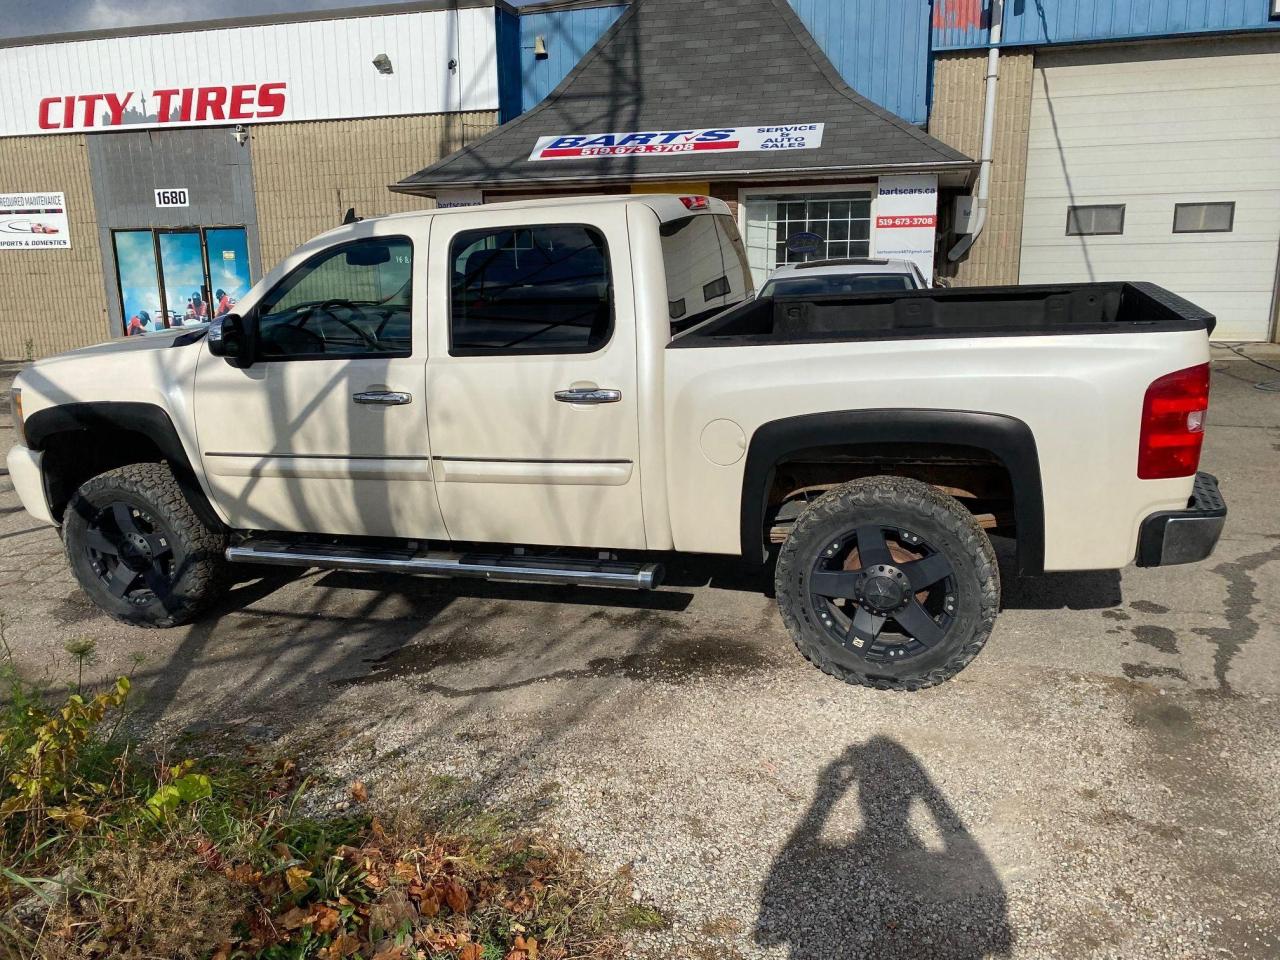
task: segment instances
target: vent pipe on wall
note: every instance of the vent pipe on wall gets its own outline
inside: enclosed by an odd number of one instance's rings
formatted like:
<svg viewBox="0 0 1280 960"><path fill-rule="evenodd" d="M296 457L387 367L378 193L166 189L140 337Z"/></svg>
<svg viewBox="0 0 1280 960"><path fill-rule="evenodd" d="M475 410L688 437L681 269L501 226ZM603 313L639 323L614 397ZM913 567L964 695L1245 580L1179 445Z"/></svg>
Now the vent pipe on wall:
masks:
<svg viewBox="0 0 1280 960"><path fill-rule="evenodd" d="M988 60L985 84L985 98L979 176L974 199L974 219L971 232L961 238L948 254L949 261L957 261L967 253L982 233L987 221L994 147L994 134L997 110L997 98L1000 52L999 46L1002 41L1004 0L991 0Z"/></svg>

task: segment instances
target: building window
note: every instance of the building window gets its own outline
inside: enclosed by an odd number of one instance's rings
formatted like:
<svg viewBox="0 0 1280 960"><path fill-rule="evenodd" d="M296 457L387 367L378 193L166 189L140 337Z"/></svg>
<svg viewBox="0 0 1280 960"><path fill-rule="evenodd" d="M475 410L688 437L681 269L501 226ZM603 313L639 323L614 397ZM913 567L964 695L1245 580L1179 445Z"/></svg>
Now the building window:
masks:
<svg viewBox="0 0 1280 960"><path fill-rule="evenodd" d="M1207 203L1180 203L1175 205L1173 233L1209 233L1232 232L1234 223L1235 202L1209 202Z"/></svg>
<svg viewBox="0 0 1280 960"><path fill-rule="evenodd" d="M758 287L780 265L805 261L869 256L871 248L871 195L866 190L797 195L766 195L748 196L745 201L747 232L746 243L753 276Z"/></svg>
<svg viewBox="0 0 1280 960"><path fill-rule="evenodd" d="M1125 204L1112 205L1070 206L1068 210L1066 236L1093 236L1120 235L1124 233Z"/></svg>
<svg viewBox="0 0 1280 960"><path fill-rule="evenodd" d="M450 354L454 356L590 353L600 349L610 340L613 323L613 296L606 240L599 231L586 225L560 224L513 228L491 228L463 231L454 236L450 248L451 280Z"/></svg>
<svg viewBox="0 0 1280 960"><path fill-rule="evenodd" d="M228 312L251 287L247 237L244 226L178 229L134 229L114 231L112 237L118 287L121 299L124 334L131 335L202 323Z"/></svg>

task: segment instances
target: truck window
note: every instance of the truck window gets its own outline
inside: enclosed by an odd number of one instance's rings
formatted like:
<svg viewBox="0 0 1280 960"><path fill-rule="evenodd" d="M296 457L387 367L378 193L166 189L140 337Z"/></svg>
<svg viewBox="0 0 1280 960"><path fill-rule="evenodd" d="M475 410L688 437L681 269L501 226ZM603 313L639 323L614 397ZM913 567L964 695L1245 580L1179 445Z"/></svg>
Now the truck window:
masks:
<svg viewBox="0 0 1280 960"><path fill-rule="evenodd" d="M729 306L747 299L755 290L745 251L736 224L731 216L723 215L696 215L662 224L661 229L669 310L673 333L690 327Z"/></svg>
<svg viewBox="0 0 1280 960"><path fill-rule="evenodd" d="M585 225L559 224L508 228L491 228L463 231L455 236L450 246L451 282L450 351L453 356L517 354L562 354L595 352L608 342L613 328L613 297L606 239L598 230Z"/></svg>
<svg viewBox="0 0 1280 960"><path fill-rule="evenodd" d="M256 311L260 349L264 360L405 356L411 355L412 244L406 237L364 239L322 251L291 272L264 297Z"/></svg>

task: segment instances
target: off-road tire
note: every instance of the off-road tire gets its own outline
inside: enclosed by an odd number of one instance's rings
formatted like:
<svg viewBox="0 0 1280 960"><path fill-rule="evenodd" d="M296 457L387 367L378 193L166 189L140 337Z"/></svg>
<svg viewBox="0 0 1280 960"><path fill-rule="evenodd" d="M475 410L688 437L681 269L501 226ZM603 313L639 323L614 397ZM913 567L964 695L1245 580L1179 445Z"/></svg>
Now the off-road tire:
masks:
<svg viewBox="0 0 1280 960"><path fill-rule="evenodd" d="M853 481L831 490L801 513L780 552L775 575L776 594L782 617L798 649L815 666L839 680L883 690L916 691L949 680L972 661L986 644L999 609L1000 593L999 570L995 554L985 532L957 500L920 481L892 476L880 476ZM880 523L916 531L943 553L953 567L957 606L954 622L938 645L904 662L872 662L836 643L820 623L806 583L814 564L833 537L862 523Z"/></svg>
<svg viewBox="0 0 1280 960"><path fill-rule="evenodd" d="M227 540L225 533L208 525L198 516L166 463L136 463L111 470L86 481L73 496L64 513L63 538L70 565L82 588L98 607L116 620L139 627L166 628L187 624L198 618L219 597L227 580L227 563L224 557ZM135 602L111 594L85 545L91 534L91 519L114 504L122 502L145 513L172 548L172 577L163 596L152 593L149 601Z"/></svg>

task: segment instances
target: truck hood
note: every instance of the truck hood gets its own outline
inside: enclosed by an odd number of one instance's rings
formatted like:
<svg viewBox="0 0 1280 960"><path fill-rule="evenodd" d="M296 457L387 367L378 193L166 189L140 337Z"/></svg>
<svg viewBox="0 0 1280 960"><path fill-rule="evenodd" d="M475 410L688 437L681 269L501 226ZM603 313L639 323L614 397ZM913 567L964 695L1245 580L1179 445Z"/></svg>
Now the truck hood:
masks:
<svg viewBox="0 0 1280 960"><path fill-rule="evenodd" d="M207 329L207 325L175 328L148 334L113 339L105 342L69 351L37 362L36 366L50 365L66 360L84 357L98 357L114 354L153 350L185 345L200 340Z"/></svg>
<svg viewBox="0 0 1280 960"><path fill-rule="evenodd" d="M72 402L144 402L165 405L165 399L176 385L186 382L194 371L205 331L205 327L190 327L118 339L45 358L20 371L13 385L23 390L28 416L43 407Z"/></svg>

